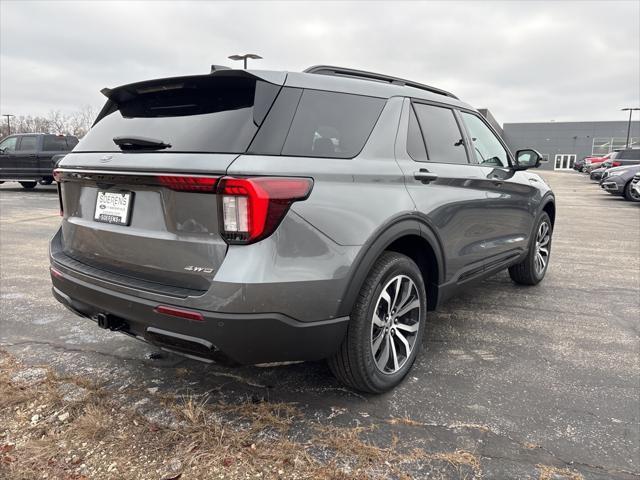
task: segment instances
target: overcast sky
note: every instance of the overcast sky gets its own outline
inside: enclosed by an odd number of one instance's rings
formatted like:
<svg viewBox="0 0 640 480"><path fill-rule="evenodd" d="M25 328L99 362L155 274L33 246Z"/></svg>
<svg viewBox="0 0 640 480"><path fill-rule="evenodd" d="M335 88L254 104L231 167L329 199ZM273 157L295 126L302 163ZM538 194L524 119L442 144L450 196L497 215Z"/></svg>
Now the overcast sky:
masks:
<svg viewBox="0 0 640 480"><path fill-rule="evenodd" d="M0 114L46 114L49 110L72 111L88 104L99 108L104 100L98 90L143 79L208 72L210 63L233 65L227 56L236 53L256 52L265 58L249 64L255 68L299 71L313 64L329 64L383 72L448 89L475 107L488 107L499 122L586 120L625 120L621 107L640 105L640 0L615 1L445 2L278 2L173 2L23 1L1 0L0 5L1 32L0 59Z"/></svg>

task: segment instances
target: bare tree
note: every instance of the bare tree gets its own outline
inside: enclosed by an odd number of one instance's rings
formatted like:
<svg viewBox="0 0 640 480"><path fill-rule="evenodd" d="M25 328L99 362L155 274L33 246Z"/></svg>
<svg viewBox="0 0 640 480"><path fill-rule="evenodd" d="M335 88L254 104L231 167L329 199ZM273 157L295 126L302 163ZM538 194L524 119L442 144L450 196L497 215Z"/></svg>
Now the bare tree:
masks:
<svg viewBox="0 0 640 480"><path fill-rule="evenodd" d="M86 134L91 127L97 115L97 110L90 105L86 105L78 110L70 113L65 114L59 111L50 111L46 117L38 116L24 115L11 118L11 133L36 133L67 134L74 135L80 138ZM6 122L0 123L0 139L8 135L8 127Z"/></svg>

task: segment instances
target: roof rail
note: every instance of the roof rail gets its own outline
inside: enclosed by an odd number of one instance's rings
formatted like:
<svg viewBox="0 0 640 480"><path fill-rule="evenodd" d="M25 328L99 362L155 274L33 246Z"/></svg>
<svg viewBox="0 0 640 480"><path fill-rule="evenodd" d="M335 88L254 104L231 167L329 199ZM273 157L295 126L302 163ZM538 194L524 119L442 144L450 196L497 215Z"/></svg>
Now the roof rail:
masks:
<svg viewBox="0 0 640 480"><path fill-rule="evenodd" d="M381 82L404 86L408 86L457 99L455 95L447 91L434 87L409 80L382 74L371 72L347 68L325 65L317 65L305 69L304 73L320 74L323 75L348 77Z"/></svg>

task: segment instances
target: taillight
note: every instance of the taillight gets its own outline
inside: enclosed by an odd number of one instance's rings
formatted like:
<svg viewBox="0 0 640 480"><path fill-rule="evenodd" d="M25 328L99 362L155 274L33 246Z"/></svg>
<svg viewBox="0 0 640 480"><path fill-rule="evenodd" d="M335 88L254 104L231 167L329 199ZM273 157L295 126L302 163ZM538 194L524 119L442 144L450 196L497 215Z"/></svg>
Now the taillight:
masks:
<svg viewBox="0 0 640 480"><path fill-rule="evenodd" d="M54 170L53 171L53 177L54 179L57 183L57 190L59 201L59 214L60 216L64 216L64 211L62 198L61 183L62 176L60 171L56 169Z"/></svg>
<svg viewBox="0 0 640 480"><path fill-rule="evenodd" d="M221 197L220 203L221 233L227 243L236 244L246 244L255 242L268 236L273 233L293 202L306 199L310 193L314 182L308 178L255 177L245 178L223 177L219 183L217 192Z"/></svg>
<svg viewBox="0 0 640 480"><path fill-rule="evenodd" d="M178 191L209 193L215 193L218 177L189 176L177 175L164 175L162 176L157 176L157 181L163 186L169 189Z"/></svg>

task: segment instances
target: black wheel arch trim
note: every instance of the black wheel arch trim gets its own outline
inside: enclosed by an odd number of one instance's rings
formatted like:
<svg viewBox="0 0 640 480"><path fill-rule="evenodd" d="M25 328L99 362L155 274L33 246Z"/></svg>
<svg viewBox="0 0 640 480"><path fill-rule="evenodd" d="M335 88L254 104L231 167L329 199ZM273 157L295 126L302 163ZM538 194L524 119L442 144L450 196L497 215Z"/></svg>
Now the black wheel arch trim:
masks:
<svg viewBox="0 0 640 480"><path fill-rule="evenodd" d="M363 246L354 262L354 266L351 270L346 290L337 313L338 316L349 315L365 280L367 275L380 255L395 241L403 237L413 235L418 236L427 241L433 250L437 261L439 277L436 282L436 287L443 283L445 266L443 251L440 240L434 229L426 221L416 214L412 213L394 218L385 225L374 232Z"/></svg>

